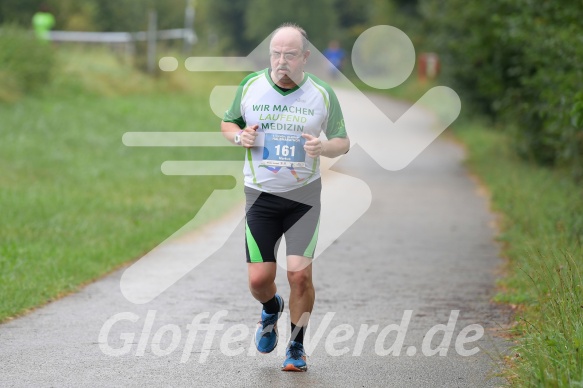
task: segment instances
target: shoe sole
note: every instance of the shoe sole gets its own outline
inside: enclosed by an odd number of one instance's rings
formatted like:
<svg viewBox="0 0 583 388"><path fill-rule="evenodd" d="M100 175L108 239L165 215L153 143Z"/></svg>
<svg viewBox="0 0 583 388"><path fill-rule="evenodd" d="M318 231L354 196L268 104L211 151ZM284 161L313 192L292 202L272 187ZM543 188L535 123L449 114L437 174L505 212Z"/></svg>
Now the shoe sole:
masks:
<svg viewBox="0 0 583 388"><path fill-rule="evenodd" d="M307 366L303 368L299 368L293 365L293 364L289 364L287 365L281 369L282 371L295 372L306 372L307 370Z"/></svg>

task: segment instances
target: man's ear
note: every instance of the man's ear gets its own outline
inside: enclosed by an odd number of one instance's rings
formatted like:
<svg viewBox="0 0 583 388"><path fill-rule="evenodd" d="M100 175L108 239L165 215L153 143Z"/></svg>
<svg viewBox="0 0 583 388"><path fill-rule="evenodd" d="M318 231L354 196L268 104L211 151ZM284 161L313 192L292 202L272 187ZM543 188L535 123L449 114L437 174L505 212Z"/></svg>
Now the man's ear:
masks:
<svg viewBox="0 0 583 388"><path fill-rule="evenodd" d="M311 52L309 51L311 50L306 50L304 53L304 63L306 63L309 56Z"/></svg>

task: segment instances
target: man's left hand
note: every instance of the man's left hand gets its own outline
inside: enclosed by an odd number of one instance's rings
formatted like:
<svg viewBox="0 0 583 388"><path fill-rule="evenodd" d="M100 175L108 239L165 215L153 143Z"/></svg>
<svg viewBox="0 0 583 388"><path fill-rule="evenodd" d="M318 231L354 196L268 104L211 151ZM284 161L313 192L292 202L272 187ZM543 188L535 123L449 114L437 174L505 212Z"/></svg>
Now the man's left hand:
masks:
<svg viewBox="0 0 583 388"><path fill-rule="evenodd" d="M321 140L318 138L306 133L301 136L307 140L304 145L304 149L310 158L316 158L322 155L324 148Z"/></svg>

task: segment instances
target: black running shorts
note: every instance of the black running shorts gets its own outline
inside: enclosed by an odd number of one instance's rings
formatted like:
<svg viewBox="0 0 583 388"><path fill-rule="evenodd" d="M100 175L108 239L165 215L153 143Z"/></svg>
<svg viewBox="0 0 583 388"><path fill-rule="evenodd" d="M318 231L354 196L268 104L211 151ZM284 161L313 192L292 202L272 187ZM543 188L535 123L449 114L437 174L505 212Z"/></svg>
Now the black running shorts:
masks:
<svg viewBox="0 0 583 388"><path fill-rule="evenodd" d="M316 180L305 186L287 192L277 193L267 193L245 186L246 204L246 254L247 262L275 262L281 237L285 234L286 248L286 256L295 255L313 258L317 240L321 206L320 198L321 194L321 179Z"/></svg>

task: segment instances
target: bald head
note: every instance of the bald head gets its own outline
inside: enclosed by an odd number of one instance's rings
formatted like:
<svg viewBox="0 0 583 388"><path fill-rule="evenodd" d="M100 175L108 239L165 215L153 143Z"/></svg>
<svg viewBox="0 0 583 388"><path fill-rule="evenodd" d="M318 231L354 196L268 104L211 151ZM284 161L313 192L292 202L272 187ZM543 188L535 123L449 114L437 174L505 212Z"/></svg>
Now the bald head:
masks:
<svg viewBox="0 0 583 388"><path fill-rule="evenodd" d="M289 41L293 40L297 43L296 39L300 40L299 41L299 46L302 52L308 51L309 42L307 38L307 34L304 29L295 24L291 23L284 23L271 33L270 49L275 38L277 38L279 42L282 39L286 39Z"/></svg>

